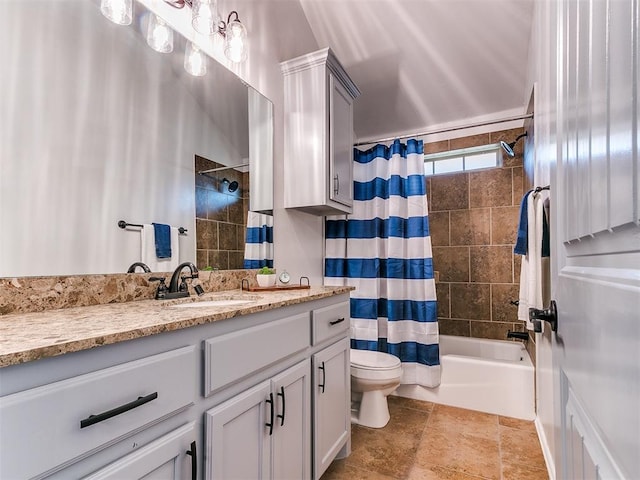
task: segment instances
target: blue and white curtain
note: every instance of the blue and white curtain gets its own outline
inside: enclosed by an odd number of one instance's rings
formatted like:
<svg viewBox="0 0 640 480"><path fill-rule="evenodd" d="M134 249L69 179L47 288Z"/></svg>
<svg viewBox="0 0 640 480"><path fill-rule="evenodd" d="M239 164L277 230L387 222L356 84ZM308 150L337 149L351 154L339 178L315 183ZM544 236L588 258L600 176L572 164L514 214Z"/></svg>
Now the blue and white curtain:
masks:
<svg viewBox="0 0 640 480"><path fill-rule="evenodd" d="M245 249L243 268L248 269L252 269L264 267L273 267L273 216L249 211L247 221Z"/></svg>
<svg viewBox="0 0 640 480"><path fill-rule="evenodd" d="M406 145L396 139L391 146L378 145L364 152L355 149L354 176L354 206L352 215L327 217L326 226L325 285L349 285L357 287L351 294L351 348L388 352L400 358L403 368L402 383L434 387L440 384L440 371L436 298L423 161L423 141L409 140Z"/></svg>

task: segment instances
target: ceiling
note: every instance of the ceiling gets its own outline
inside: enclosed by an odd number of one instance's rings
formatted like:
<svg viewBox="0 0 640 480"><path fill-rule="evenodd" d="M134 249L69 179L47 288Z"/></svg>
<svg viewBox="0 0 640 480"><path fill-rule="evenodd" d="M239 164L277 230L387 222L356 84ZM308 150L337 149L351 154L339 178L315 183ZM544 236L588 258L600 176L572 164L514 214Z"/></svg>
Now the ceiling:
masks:
<svg viewBox="0 0 640 480"><path fill-rule="evenodd" d="M331 47L363 94L354 103L354 128L359 141L428 130L445 125L465 124L474 119L504 117L505 113L514 114L524 113L529 94L526 90L527 60L533 13L533 0L299 0L319 47Z"/></svg>

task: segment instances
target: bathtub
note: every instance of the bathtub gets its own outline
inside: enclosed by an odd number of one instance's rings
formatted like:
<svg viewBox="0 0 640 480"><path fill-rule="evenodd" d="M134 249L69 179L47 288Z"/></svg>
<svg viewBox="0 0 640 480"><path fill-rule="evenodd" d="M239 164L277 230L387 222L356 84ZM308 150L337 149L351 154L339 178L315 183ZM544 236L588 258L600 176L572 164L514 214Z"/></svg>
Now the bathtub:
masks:
<svg viewBox="0 0 640 480"><path fill-rule="evenodd" d="M413 385L401 385L394 394L405 397L527 420L535 420L534 368L530 358L522 343L516 342L440 335L441 385L435 388L429 388Z"/></svg>

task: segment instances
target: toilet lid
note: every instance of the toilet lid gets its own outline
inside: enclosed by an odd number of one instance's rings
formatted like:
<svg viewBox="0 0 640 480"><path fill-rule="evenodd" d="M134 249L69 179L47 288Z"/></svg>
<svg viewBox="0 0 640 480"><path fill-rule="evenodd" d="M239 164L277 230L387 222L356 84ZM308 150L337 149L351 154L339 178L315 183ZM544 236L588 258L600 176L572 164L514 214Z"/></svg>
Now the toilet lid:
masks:
<svg viewBox="0 0 640 480"><path fill-rule="evenodd" d="M397 368L401 363L398 358L390 354L375 351L351 349L350 352L350 362L352 366L363 369L374 369L383 370Z"/></svg>

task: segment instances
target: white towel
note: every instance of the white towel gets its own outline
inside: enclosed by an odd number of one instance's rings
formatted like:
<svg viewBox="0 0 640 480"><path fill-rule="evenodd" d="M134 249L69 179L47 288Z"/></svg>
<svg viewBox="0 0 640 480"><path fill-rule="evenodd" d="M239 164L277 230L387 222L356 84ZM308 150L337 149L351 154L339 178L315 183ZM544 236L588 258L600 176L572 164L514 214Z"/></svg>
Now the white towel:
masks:
<svg viewBox="0 0 640 480"><path fill-rule="evenodd" d="M522 257L518 314L518 319L526 322L527 330L533 330L533 324L529 319L529 308L543 308L543 281L545 268L543 267L542 248L543 224L544 204L549 195L549 191L543 190L539 192L530 194L527 199L528 219L528 230L527 255Z"/></svg>
<svg viewBox="0 0 640 480"><path fill-rule="evenodd" d="M177 228L171 226L171 250L172 254L170 258L165 258L161 259L156 257L155 239L154 226L151 224L144 224L141 233L141 261L147 265L152 272L173 272L179 264L179 233Z"/></svg>

